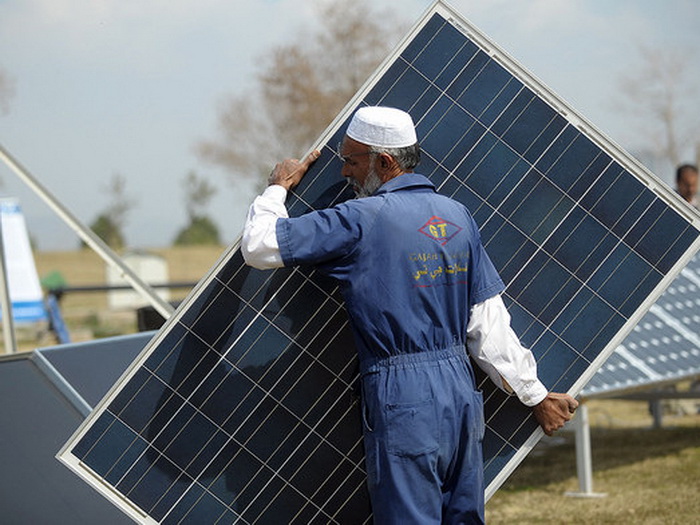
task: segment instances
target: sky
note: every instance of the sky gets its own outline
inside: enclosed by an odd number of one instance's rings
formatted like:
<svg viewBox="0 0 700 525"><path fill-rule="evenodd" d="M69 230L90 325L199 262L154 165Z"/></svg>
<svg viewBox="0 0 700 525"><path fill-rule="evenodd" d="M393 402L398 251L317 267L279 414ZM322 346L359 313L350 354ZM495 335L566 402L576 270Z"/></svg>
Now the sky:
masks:
<svg viewBox="0 0 700 525"><path fill-rule="evenodd" d="M0 68L13 79L14 92L5 115L0 110L0 143L83 224L89 224L113 202L106 188L116 174L125 179L126 195L135 201L124 228L127 245L135 249L167 247L187 221L182 179L193 170L218 188L207 213L221 231L223 243L233 243L239 237L247 207L255 196L253 188L244 184L232 185L223 171L205 163L194 153L197 142L218 137L217 112L228 97L248 91L254 86L257 60L274 46L287 43L303 29L319 23L315 0L0 0ZM687 53L695 65L700 55L700 2L689 0L453 0L448 3L615 142L632 151L645 149L626 115L615 107L621 76L639 64L639 45ZM0 161L0 195L19 198L36 251L76 250L80 239ZM401 18L412 25L431 4L432 0L401 0ZM378 9L396 8L398 1L373 0ZM688 73L691 84L700 86L700 68ZM700 115L698 105L687 108L688 114ZM670 184L671 173L656 173Z"/></svg>

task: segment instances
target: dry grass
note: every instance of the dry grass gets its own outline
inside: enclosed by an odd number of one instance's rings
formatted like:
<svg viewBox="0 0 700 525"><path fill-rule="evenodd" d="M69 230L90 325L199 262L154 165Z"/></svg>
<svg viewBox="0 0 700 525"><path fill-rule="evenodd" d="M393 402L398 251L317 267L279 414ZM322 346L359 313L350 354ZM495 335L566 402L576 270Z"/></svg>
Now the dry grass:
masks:
<svg viewBox="0 0 700 525"><path fill-rule="evenodd" d="M79 251L63 252L35 252L35 261L40 279L52 271L57 271L61 273L69 286L101 285L106 283L106 263L92 250L87 249ZM164 258L167 263L170 280L174 282L185 281L197 281L203 277L224 251L225 247L217 246L197 246L193 247L176 247L152 250L148 252ZM93 292L66 294L64 308L69 309L82 305L92 308L107 307L106 294Z"/></svg>
<svg viewBox="0 0 700 525"><path fill-rule="evenodd" d="M137 331L136 311L132 309L127 311L111 310L108 305L108 297L106 292L72 292L64 294L61 300L61 311L69 330L73 341L89 340L93 338L132 333ZM52 272L59 272L65 280L68 287L97 286L106 284L106 263L92 250L86 249L66 252L36 252L34 256L38 274L40 279ZM224 252L225 246L197 246L195 247L175 247L150 251L164 258L168 264L169 281L174 282L197 282L204 276ZM31 350L36 347L55 344L55 340L46 331L46 326L19 328L18 333L19 350ZM179 288L171 290L170 301L179 301L189 293L190 288ZM4 348L0 348L0 353L4 353Z"/></svg>
<svg viewBox="0 0 700 525"><path fill-rule="evenodd" d="M598 400L588 402L592 427L591 436L593 463L593 492L607 494L601 498L576 498L564 494L580 492L576 469L574 433L566 432L556 437L543 440L487 504L487 521L491 524L511 523L526 524L570 523L575 524L599 523L604 524L636 523L653 524L687 524L700 523L700 415L665 415L663 429L653 429L646 402Z"/></svg>

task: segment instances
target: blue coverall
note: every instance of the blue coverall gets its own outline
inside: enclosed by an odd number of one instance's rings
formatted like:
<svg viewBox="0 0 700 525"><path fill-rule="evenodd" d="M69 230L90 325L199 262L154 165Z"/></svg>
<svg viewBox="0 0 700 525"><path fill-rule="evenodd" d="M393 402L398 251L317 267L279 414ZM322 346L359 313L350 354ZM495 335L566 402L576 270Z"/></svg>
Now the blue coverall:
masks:
<svg viewBox="0 0 700 525"><path fill-rule="evenodd" d="M423 175L405 173L385 183L374 195L294 218L277 220L276 234L284 266L310 265L340 281L360 361L367 477L375 522L385 524L480 523L484 521L482 440L484 431L482 394L475 388L473 372L465 352L466 332L471 307L501 292L505 288L483 247L476 224L464 205L437 193L433 184Z"/></svg>

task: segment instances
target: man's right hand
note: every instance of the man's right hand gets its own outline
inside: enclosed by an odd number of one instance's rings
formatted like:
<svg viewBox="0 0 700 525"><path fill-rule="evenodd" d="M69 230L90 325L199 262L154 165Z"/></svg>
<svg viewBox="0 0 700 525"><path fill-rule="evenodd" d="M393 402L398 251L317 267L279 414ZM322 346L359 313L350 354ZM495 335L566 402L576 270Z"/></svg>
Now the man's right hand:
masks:
<svg viewBox="0 0 700 525"><path fill-rule="evenodd" d="M579 404L574 398L567 394L557 393L550 392L544 400L532 408L536 419L546 434L550 436L557 430L563 427L565 423L573 417L575 411Z"/></svg>
<svg viewBox="0 0 700 525"><path fill-rule="evenodd" d="M313 150L302 162L296 159L287 159L277 164L269 177L268 182L269 185L278 185L283 186L288 191L297 186L313 162L318 159L321 153L317 150Z"/></svg>

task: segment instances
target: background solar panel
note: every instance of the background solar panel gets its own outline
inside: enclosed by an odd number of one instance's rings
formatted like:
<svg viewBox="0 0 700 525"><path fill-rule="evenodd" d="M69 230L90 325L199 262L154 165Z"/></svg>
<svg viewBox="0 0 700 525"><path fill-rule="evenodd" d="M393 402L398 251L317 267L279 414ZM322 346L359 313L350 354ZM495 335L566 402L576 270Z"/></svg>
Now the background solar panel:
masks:
<svg viewBox="0 0 700 525"><path fill-rule="evenodd" d="M85 418L81 413L47 377L34 358L34 352L0 356L0 427L2 434L0 441L0 491L1 523L6 524L79 524L129 525L130 519L55 460L56 451L70 436Z"/></svg>
<svg viewBox="0 0 700 525"><path fill-rule="evenodd" d="M78 411L87 416L140 353L153 336L153 331L117 337L109 337L90 341L66 344L35 349L31 359L36 365L54 385Z"/></svg>
<svg viewBox="0 0 700 525"><path fill-rule="evenodd" d="M696 255L677 277L610 357L591 379L582 392L585 397L606 395L632 389L674 382L700 376L700 256Z"/></svg>
<svg viewBox="0 0 700 525"><path fill-rule="evenodd" d="M437 2L323 135L318 144L323 154L288 201L291 216L326 207L350 197L333 152L355 108L364 104L392 105L408 110L414 117L424 153L421 169L442 191L467 205L480 225L485 245L508 286L505 296L517 331L536 356L542 380L551 389L576 393L698 247L698 216L682 206L672 194L449 8ZM343 306L336 284L306 269L259 272L246 267L235 246L200 284L61 453L61 459L137 519L163 522L358 523L371 521L366 491L360 425L353 389L357 364ZM528 409L486 384L485 472L490 496L541 435Z"/></svg>

